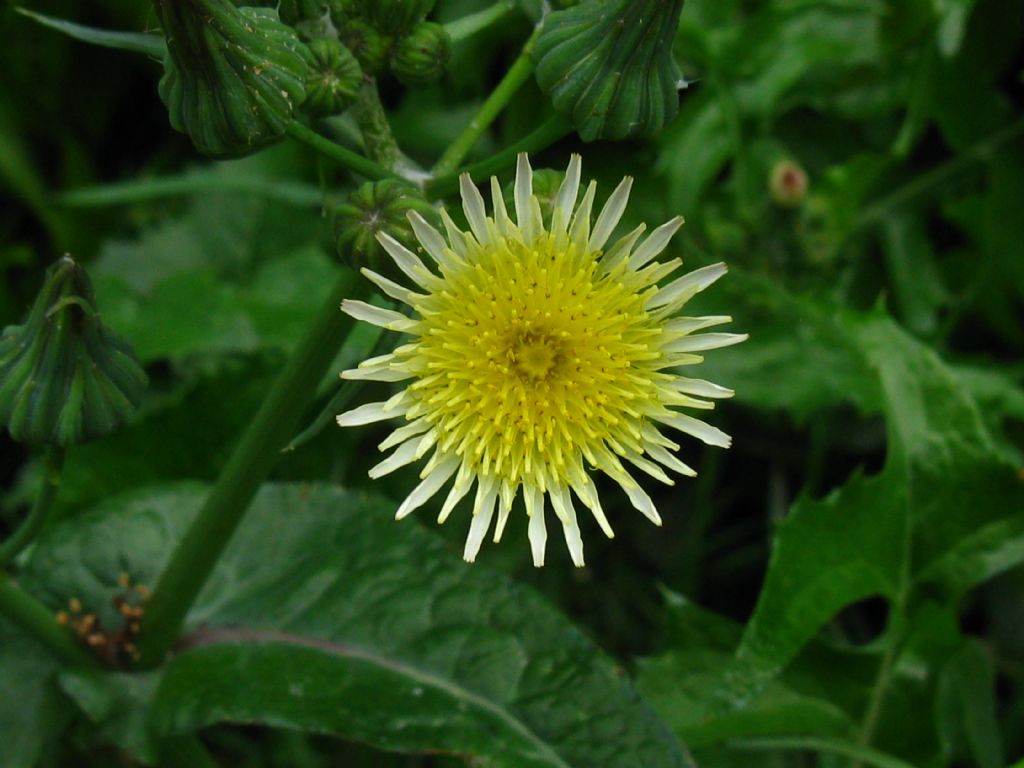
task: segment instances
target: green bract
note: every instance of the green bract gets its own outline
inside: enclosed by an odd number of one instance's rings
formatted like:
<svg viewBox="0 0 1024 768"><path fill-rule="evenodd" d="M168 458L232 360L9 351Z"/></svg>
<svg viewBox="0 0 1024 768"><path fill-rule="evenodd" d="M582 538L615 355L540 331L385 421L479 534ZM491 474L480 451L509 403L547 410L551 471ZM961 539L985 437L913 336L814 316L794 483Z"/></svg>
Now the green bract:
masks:
<svg viewBox="0 0 1024 768"><path fill-rule="evenodd" d="M385 67L394 43L393 38L383 34L374 26L362 18L351 18L346 20L338 26L338 34L341 41L354 55L367 74L377 74Z"/></svg>
<svg viewBox="0 0 1024 768"><path fill-rule="evenodd" d="M349 50L341 43L335 40L322 39L313 41L309 45L313 58L307 82L307 97L302 109L315 116L327 116L337 114L345 109L356 100L362 80L362 74L359 64Z"/></svg>
<svg viewBox="0 0 1024 768"><path fill-rule="evenodd" d="M409 211L416 211L433 225L441 225L437 212L422 196L417 188L406 182L395 180L385 180L379 182L367 183L351 194L347 203L337 207L335 222L338 254L354 270L365 266L387 277L401 279L392 259L386 254L377 240L377 235L383 231L411 250L417 250L417 241L408 218Z"/></svg>
<svg viewBox="0 0 1024 768"><path fill-rule="evenodd" d="M620 139L659 131L676 116L678 108L678 87L682 79L681 72L672 55L672 44L684 0L589 0L580 5L548 15L534 50L537 81L558 111L570 117L580 136L586 141L597 139Z"/></svg>
<svg viewBox="0 0 1024 768"><path fill-rule="evenodd" d="M117 429L133 415L148 380L128 343L103 325L96 311L92 288L86 272L67 255L49 269L46 280L24 324L5 328L0 343L0 419L15 440L33 444L71 445L99 438Z"/></svg>
<svg viewBox="0 0 1024 768"><path fill-rule="evenodd" d="M158 88L174 128L188 134L199 151L210 156L236 156L250 153L280 139L304 97L310 56L294 30L280 21L276 10L265 8L236 8L225 0L155 0L169 46L164 62L165 72Z"/></svg>
<svg viewBox="0 0 1024 768"><path fill-rule="evenodd" d="M423 22L416 25L410 34L400 40L393 53L391 64L392 71L397 78L406 85L414 87L424 87L435 83L442 77L450 56L450 36L443 26L430 22Z"/></svg>

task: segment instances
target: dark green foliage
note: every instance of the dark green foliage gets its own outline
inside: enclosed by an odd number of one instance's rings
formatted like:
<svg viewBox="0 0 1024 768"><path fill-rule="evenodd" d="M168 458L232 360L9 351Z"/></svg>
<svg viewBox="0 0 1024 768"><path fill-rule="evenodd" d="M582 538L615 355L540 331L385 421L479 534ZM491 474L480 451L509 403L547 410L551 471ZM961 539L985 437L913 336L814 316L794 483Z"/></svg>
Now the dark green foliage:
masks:
<svg viewBox="0 0 1024 768"><path fill-rule="evenodd" d="M521 514L474 567L458 562L468 510L436 530L430 506L398 525L390 517L418 478L413 468L376 483L366 479L384 429L336 430L338 371L386 350L373 329L354 332L306 412L297 449L287 451L190 618L185 641L169 664L152 673L63 668L25 633L0 618L0 765L19 767L150 762L168 734L198 735L219 764L262 768L691 765L707 768L998 768L1024 759L1024 257L1024 112L1019 78L1024 7L1020 1L696 0L656 4L661 26L638 24L655 3L523 1L489 29L455 40L442 82L411 90L391 76L403 36L426 17L442 26L492 5L476 0L375 4L352 0L288 0L274 33L293 43L335 28L366 70L378 76L406 171L430 167L476 112L550 6L535 52L539 86L525 85L469 158L484 160L562 110L590 144L571 137L532 157L542 201L555 193L569 152L578 152L604 195L627 173L636 179L621 231L682 214L688 221L668 253L692 268L724 259L731 273L693 303L692 314L730 314L749 342L711 354L693 373L737 390L710 417L735 437L730 452L680 451L700 476L653 492L665 524L650 527L609 483L598 486L617 538L606 543L592 520L581 520L589 567L578 572L554 546L545 570L530 568ZM405 212L435 210L401 182L369 184L286 143L236 162L196 164L195 148L169 131L151 56L160 47L152 8L102 0L89 13L67 0L53 0L45 17L0 14L0 182L0 317L11 326L27 314L46 266L70 248L90 269L103 321L133 345L152 380L131 423L105 439L69 450L59 500L40 543L20 557L15 580L56 612L77 597L108 628L119 628L120 572L151 587L185 525L339 274L338 243L348 266L388 271L373 236L384 224L411 247ZM0 540L20 524L42 474L39 457L4 442ZM254 144L233 130L230 145L242 151L279 138L287 108L260 122ZM330 116L309 125L358 152L349 118ZM776 169L793 164L807 173L804 194L781 198ZM293 107L308 80L292 55L282 67ZM370 383L350 397L369 402L393 395L391 385ZM625 14L635 22L617 30L595 9ZM269 19L277 3L238 14ZM639 45L657 27L661 44Z"/></svg>

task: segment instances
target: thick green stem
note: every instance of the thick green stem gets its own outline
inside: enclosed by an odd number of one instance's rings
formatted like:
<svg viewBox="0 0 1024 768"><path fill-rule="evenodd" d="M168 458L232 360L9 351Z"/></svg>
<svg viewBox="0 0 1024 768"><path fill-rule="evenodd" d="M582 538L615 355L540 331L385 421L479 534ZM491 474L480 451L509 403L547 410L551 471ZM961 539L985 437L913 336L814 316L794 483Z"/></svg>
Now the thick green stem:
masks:
<svg viewBox="0 0 1024 768"><path fill-rule="evenodd" d="M432 197L442 197L457 190L460 173L467 173L474 179L482 179L499 172L514 164L518 154L523 152L532 153L541 151L571 132L573 126L565 117L556 114L552 116L531 133L488 159L465 167L458 173L452 173L429 180L424 185L425 192Z"/></svg>
<svg viewBox="0 0 1024 768"><path fill-rule="evenodd" d="M466 39L501 20L515 9L515 3L510 0L501 0L490 7L463 17L444 25L453 44Z"/></svg>
<svg viewBox="0 0 1024 768"><path fill-rule="evenodd" d="M373 161L389 169L394 168L399 156L399 150L392 134L386 113L380 100L378 88L375 80L371 79L361 87L358 99L352 108L352 113L361 131L367 156Z"/></svg>
<svg viewBox="0 0 1024 768"><path fill-rule="evenodd" d="M390 178L397 179L399 176L381 165L339 145L298 122L291 122L287 129L288 135L318 152L334 160L351 171L373 180L381 180Z"/></svg>
<svg viewBox="0 0 1024 768"><path fill-rule="evenodd" d="M59 489L65 452L64 447L50 446L44 458L44 476L42 486L34 504L24 522L13 535L0 546L0 569L8 564L35 539L43 528Z"/></svg>
<svg viewBox="0 0 1024 768"><path fill-rule="evenodd" d="M33 597L18 587L6 574L0 573L0 614L13 622L37 640L64 662L73 665L97 665L97 659L86 651L62 625L58 624L53 613Z"/></svg>
<svg viewBox="0 0 1024 768"><path fill-rule="evenodd" d="M493 122L513 97L529 78L533 70L532 57L532 50L539 31L537 29L524 45L522 51L499 84L487 99L465 129L448 148L435 165L432 172L434 176L443 176L454 172L485 131Z"/></svg>
<svg viewBox="0 0 1024 768"><path fill-rule="evenodd" d="M235 531L259 486L265 479L298 425L301 415L310 402L353 322L339 311L340 301L352 293L354 278L352 273L345 274L308 333L284 368L261 407L243 434L196 518L175 550L156 586L144 617L140 642L141 666L148 667L158 665L173 646L188 612Z"/></svg>

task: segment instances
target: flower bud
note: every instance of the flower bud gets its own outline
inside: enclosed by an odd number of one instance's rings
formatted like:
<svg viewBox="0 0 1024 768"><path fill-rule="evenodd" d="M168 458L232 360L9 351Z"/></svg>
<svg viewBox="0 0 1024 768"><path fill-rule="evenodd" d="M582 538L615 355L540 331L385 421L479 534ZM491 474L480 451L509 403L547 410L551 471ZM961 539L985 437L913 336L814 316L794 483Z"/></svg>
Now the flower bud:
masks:
<svg viewBox="0 0 1024 768"><path fill-rule="evenodd" d="M436 0L349 0L347 4L349 13L360 16L381 31L396 36L404 35L433 10Z"/></svg>
<svg viewBox="0 0 1024 768"><path fill-rule="evenodd" d="M337 40L323 39L310 42L308 47L312 55L312 63L306 85L307 95L303 110L316 117L324 117L337 114L343 111L356 100L363 78L359 64L349 50Z"/></svg>
<svg viewBox="0 0 1024 768"><path fill-rule="evenodd" d="M353 18L346 21L338 29L338 36L341 41L357 59L364 72L371 75L376 75L384 69L388 61L395 40L391 37L383 34L375 27L364 19L358 18Z"/></svg>
<svg viewBox="0 0 1024 768"><path fill-rule="evenodd" d="M684 0L587 0L580 4L547 16L533 53L538 83L558 112L569 116L582 140L619 139L658 132L674 118L678 110L678 90L682 81L681 71L672 56L672 45Z"/></svg>
<svg viewBox="0 0 1024 768"><path fill-rule="evenodd" d="M408 218L409 211L417 212L435 226L441 226L437 212L422 196L418 189L406 182L395 180L385 180L365 184L349 196L349 202L336 208L335 227L339 257L355 270L365 266L392 279L401 279L394 264L377 240L378 233L384 232L414 252L418 248L417 241Z"/></svg>
<svg viewBox="0 0 1024 768"><path fill-rule="evenodd" d="M799 207L803 202L806 196L808 188L808 178L804 169L793 160L779 160L772 169L769 184L769 190L773 201L780 207L791 208Z"/></svg>
<svg viewBox="0 0 1024 768"><path fill-rule="evenodd" d="M430 22L423 22L416 25L412 31L398 42L392 56L391 66L393 74L403 83L411 87L424 87L434 84L442 77L450 56L450 36L443 26Z"/></svg>
<svg viewBox="0 0 1024 768"><path fill-rule="evenodd" d="M5 328L0 343L0 419L15 440L28 443L66 446L99 438L117 429L131 417L139 403L147 380L128 343L103 325L96 311L92 288L86 272L66 255L48 270L45 282L24 324Z"/></svg>
<svg viewBox="0 0 1024 768"><path fill-rule="evenodd" d="M276 9L236 7L226 0L156 0L156 8L169 44L158 92L168 109L172 127L189 135L199 152L216 157L242 156L279 140L305 96L309 54L294 29L280 22Z"/></svg>

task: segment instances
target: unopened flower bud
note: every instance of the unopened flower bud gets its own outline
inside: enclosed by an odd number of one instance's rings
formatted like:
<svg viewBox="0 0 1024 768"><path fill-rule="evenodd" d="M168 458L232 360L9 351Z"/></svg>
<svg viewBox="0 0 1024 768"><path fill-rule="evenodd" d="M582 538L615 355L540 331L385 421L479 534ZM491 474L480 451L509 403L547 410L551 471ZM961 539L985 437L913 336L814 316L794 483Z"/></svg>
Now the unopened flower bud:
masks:
<svg viewBox="0 0 1024 768"><path fill-rule="evenodd" d="M159 90L174 128L188 135L201 153L217 157L245 155L279 140L305 96L309 53L293 29L280 21L276 9L237 7L227 0L154 0L169 45Z"/></svg>
<svg viewBox="0 0 1024 768"><path fill-rule="evenodd" d="M344 22L338 29L338 34L341 41L357 59L364 72L371 75L378 74L385 68L394 44L394 38L384 34L372 24L361 18L354 18Z"/></svg>
<svg viewBox="0 0 1024 768"><path fill-rule="evenodd" d="M307 97L302 109L313 116L324 117L337 114L343 111L356 100L363 78L359 64L349 50L337 40L323 39L310 42L308 46L312 56L312 61L307 82Z"/></svg>
<svg viewBox="0 0 1024 768"><path fill-rule="evenodd" d="M443 26L430 22L423 22L416 25L410 33L398 42L392 56L391 68L395 76L403 83L411 87L424 87L434 84L442 77L450 57L450 36Z"/></svg>
<svg viewBox="0 0 1024 768"><path fill-rule="evenodd" d="M355 0L355 4L363 17L380 30L399 37L407 33L419 22L426 18L433 9L437 0Z"/></svg>
<svg viewBox="0 0 1024 768"><path fill-rule="evenodd" d="M684 78L672 55L672 45L684 0L586 0L578 5L548 14L533 53L538 83L558 112L569 116L582 140L617 139L658 132L675 117L678 110L678 90Z"/></svg>
<svg viewBox="0 0 1024 768"><path fill-rule="evenodd" d="M139 403L147 380L128 343L103 325L97 312L91 284L85 271L67 255L48 270L46 280L24 324L5 328L0 343L0 420L15 440L32 444L70 445L99 438L117 429L131 417Z"/></svg>
<svg viewBox="0 0 1024 768"><path fill-rule="evenodd" d="M415 211L432 224L440 225L437 212L413 185L397 180L385 180L367 183L351 194L348 202L336 209L335 227L338 252L343 261L354 269L365 267L392 279L399 278L394 263L377 240L378 233L385 233L412 250L417 250L417 241L408 217L409 211Z"/></svg>
<svg viewBox="0 0 1024 768"><path fill-rule="evenodd" d="M777 205L787 208L796 208L802 204L806 196L808 188L808 178L804 169L793 160L779 160L772 169L769 184L769 188L772 199Z"/></svg>

